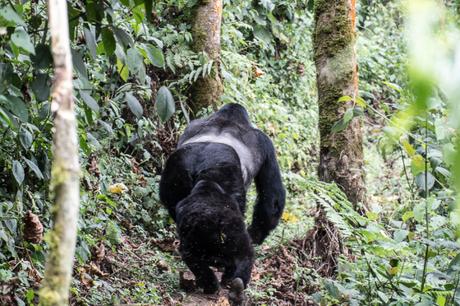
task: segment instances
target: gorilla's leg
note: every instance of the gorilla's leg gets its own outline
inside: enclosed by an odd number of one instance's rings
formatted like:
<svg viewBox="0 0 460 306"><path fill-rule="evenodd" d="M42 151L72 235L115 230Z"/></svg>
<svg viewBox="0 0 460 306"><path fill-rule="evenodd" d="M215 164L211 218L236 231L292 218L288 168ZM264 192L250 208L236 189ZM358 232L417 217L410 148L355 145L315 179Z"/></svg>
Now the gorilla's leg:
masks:
<svg viewBox="0 0 460 306"><path fill-rule="evenodd" d="M227 286L233 280L235 272L236 272L236 265L233 263L226 266L224 272L222 276L221 283L222 286Z"/></svg>
<svg viewBox="0 0 460 306"><path fill-rule="evenodd" d="M216 292L219 288L219 284L217 279L214 273L210 268L207 263L202 262L194 258L184 258L183 259L189 268L195 276L198 287L203 288L203 292L206 294L211 294Z"/></svg>
<svg viewBox="0 0 460 306"><path fill-rule="evenodd" d="M253 261L251 257L247 257L242 260L236 260L236 269L233 278L239 278L243 281L244 285L244 288L246 288L250 280L253 263Z"/></svg>

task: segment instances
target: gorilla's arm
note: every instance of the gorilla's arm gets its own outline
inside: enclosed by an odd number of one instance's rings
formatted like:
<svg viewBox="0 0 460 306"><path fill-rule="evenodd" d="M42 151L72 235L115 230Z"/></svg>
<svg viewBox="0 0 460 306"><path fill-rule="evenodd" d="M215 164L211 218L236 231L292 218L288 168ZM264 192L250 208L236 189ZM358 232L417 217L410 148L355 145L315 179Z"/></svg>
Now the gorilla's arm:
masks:
<svg viewBox="0 0 460 306"><path fill-rule="evenodd" d="M271 231L277 226L285 205L285 190L283 186L280 172L273 145L270 139L262 131L259 135L259 146L264 158L261 168L255 178L255 182L258 195L257 201L254 210L252 223L248 230L251 236L253 243L261 244Z"/></svg>

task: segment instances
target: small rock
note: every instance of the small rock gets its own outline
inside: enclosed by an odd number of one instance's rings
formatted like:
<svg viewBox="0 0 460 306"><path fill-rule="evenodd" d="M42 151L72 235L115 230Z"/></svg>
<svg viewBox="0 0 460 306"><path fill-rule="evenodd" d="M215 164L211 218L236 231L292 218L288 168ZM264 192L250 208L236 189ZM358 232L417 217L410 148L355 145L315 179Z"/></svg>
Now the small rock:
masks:
<svg viewBox="0 0 460 306"><path fill-rule="evenodd" d="M188 271L181 271L180 274L180 288L188 292L194 291L196 288L196 282L195 277L192 272Z"/></svg>

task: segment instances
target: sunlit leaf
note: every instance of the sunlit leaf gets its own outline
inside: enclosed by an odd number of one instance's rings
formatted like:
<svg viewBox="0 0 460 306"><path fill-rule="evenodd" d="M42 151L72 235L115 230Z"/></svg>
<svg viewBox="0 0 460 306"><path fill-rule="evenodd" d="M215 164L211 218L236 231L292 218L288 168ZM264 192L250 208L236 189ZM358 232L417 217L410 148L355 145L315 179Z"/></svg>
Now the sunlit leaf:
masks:
<svg viewBox="0 0 460 306"><path fill-rule="evenodd" d="M123 81L127 81L127 80L129 76L129 70L127 66L118 58L117 57L116 67L117 65L117 70L119 74Z"/></svg>
<svg viewBox="0 0 460 306"><path fill-rule="evenodd" d="M336 101L341 102L347 102L352 101L352 97L348 96L343 96L341 97Z"/></svg>
<svg viewBox="0 0 460 306"><path fill-rule="evenodd" d="M420 173L425 171L425 161L424 157L419 154L415 154L417 155L413 155L411 159L411 170L413 175L415 176L419 174Z"/></svg>
<svg viewBox="0 0 460 306"><path fill-rule="evenodd" d="M410 157L414 157L416 151L406 138L401 140L401 143L405 151L408 155ZM422 158L423 160L423 157Z"/></svg>

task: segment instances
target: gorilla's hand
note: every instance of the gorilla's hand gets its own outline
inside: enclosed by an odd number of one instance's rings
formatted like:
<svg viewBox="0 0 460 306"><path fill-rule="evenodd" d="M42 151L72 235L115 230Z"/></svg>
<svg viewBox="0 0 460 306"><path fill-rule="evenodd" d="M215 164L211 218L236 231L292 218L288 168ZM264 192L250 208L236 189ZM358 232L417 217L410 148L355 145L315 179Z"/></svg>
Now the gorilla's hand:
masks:
<svg viewBox="0 0 460 306"><path fill-rule="evenodd" d="M252 225L248 227L248 232L251 238L253 244L261 245L267 235L264 235L260 229L253 225Z"/></svg>

